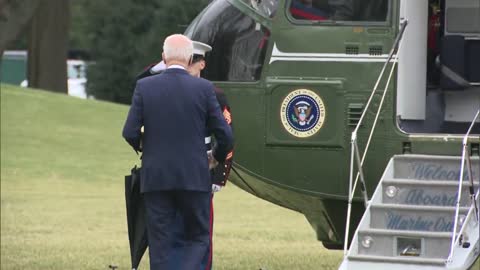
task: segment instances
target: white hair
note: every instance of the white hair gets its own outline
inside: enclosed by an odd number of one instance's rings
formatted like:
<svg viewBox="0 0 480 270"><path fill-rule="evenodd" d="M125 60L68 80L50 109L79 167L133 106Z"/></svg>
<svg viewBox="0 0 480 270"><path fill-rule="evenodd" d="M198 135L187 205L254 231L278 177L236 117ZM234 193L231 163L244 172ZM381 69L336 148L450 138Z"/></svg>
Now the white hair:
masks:
<svg viewBox="0 0 480 270"><path fill-rule="evenodd" d="M179 61L186 62L188 63L193 54L193 44L190 39L187 38L188 42L184 42L183 41L181 45L172 45L169 38L167 38L164 42L163 49L164 55L165 53L165 58L170 61L175 60Z"/></svg>

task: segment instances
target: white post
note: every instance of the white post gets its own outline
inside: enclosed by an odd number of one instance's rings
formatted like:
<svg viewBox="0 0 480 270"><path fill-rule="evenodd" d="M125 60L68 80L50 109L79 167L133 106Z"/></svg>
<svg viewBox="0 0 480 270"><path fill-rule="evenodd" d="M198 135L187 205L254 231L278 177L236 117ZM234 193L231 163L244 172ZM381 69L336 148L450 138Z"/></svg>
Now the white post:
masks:
<svg viewBox="0 0 480 270"><path fill-rule="evenodd" d="M426 115L426 76L427 48L428 0L401 0L401 18L407 19L409 26L403 37L403 44L398 53L400 54L398 68L397 107L397 114L403 119L424 120Z"/></svg>

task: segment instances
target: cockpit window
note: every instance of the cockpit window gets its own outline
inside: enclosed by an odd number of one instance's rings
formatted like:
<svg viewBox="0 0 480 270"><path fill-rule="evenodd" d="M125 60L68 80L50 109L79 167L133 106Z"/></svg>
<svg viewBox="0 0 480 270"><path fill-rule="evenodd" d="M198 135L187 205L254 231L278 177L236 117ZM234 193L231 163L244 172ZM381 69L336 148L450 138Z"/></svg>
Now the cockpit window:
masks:
<svg viewBox="0 0 480 270"><path fill-rule="evenodd" d="M263 15L271 18L274 16L277 10L278 6L278 0L241 0L246 3Z"/></svg>
<svg viewBox="0 0 480 270"><path fill-rule="evenodd" d="M188 36L193 40L202 42L212 46L212 51L206 54L206 68L203 70L202 77L212 81L258 81L260 77L265 56L269 35L268 29L256 22L245 14L240 11L225 0L216 0L207 7L192 23L184 34Z"/></svg>
<svg viewBox="0 0 480 270"><path fill-rule="evenodd" d="M363 22L381 22L386 21L387 17L388 7L389 0L291 0L289 10L290 16L297 20L318 21L331 21L336 22L340 21Z"/></svg>

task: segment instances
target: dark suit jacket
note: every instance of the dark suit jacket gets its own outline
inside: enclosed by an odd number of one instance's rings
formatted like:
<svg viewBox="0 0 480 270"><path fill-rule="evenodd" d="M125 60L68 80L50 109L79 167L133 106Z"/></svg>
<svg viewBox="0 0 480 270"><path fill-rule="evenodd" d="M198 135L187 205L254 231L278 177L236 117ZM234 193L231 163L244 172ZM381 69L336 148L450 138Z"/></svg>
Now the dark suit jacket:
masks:
<svg viewBox="0 0 480 270"><path fill-rule="evenodd" d="M209 81L189 75L187 71L181 69L171 68L159 75L145 78L138 81L132 100L132 104L123 131L123 136L134 149L139 150L141 139L143 146L141 185L141 192L169 190L211 191L211 185L205 141L205 135L209 130L214 134L217 140L217 145L214 151L214 157L220 162L224 161L228 153L233 147L233 140L232 133L222 114L214 92L214 86ZM140 130L144 125L144 133L142 138Z"/></svg>

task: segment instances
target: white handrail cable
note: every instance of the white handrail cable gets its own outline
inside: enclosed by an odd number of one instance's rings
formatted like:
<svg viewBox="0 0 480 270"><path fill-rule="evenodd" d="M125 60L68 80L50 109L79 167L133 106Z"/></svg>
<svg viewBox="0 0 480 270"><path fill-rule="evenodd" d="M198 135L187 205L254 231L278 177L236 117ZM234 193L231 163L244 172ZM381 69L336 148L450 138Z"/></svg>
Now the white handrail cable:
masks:
<svg viewBox="0 0 480 270"><path fill-rule="evenodd" d="M468 141L470 133L477 119L480 114L480 110L478 110L475 115L469 128L463 139L462 146L462 156L460 170L459 185L457 193L456 207L455 212L454 224L452 233L452 237L449 255L447 261L452 263L453 259L454 248L457 241L458 243L459 236L456 236L457 232L458 220L459 213L460 203L462 192L463 180L464 176L465 164L467 161L467 170L469 170L468 175L470 179L471 185L471 190L473 190L473 181L472 177L471 166L469 166L470 162L470 155L468 152ZM469 209L475 208L475 212L478 222L478 209L474 194L472 204ZM467 219L465 218L463 222L465 223Z"/></svg>
<svg viewBox="0 0 480 270"><path fill-rule="evenodd" d="M365 116L366 112L368 109L376 91L385 71L388 64L392 58L394 53L399 46L401 39L408 24L408 20L404 20L401 24L400 27L400 31L395 40L394 45L391 50L383 67L376 82L372 92L370 96L359 120L356 127L352 133L352 139L353 139L355 133L355 138L356 140L356 135L358 132L358 130L362 123Z"/></svg>
<svg viewBox="0 0 480 270"><path fill-rule="evenodd" d="M470 155L466 155L466 158L467 170L470 183L469 190L470 194L471 204L474 208L477 221L479 221L479 211L478 206L476 202L475 197L474 185L472 169ZM469 134L470 134L476 121L480 116L480 109L479 109L476 114L468 130L466 135L463 140L463 143L464 151L467 151Z"/></svg>
<svg viewBox="0 0 480 270"><path fill-rule="evenodd" d="M464 220L465 220L463 223L461 228L458 234L461 235L462 235L465 230L470 219L472 215L473 211L472 207L470 207L468 211L467 215ZM480 188L479 188L476 193L475 198L476 201L478 201L480 192ZM455 243L455 245L458 245L460 240L460 237L457 237ZM480 227L479 228L480 230Z"/></svg>
<svg viewBox="0 0 480 270"><path fill-rule="evenodd" d="M362 181L361 181L364 186L365 182L363 175L363 171L361 167L363 164L365 160L366 156L368 152L369 146L373 137L373 134L375 130L381 110L382 109L385 98L388 91L388 87L390 83L391 78L392 78L395 67L398 61L398 53L395 58L395 60L391 68L390 72L381 100L377 111L375 117L372 127L370 131L369 135L360 164L359 163L360 169L356 176L355 185L357 182L360 175ZM400 50L402 43L400 43L399 47L399 51ZM358 147L356 150L358 151ZM354 188L355 190L355 186L354 184ZM357 142L356 145L358 145ZM363 187L366 188L365 186Z"/></svg>
<svg viewBox="0 0 480 270"><path fill-rule="evenodd" d="M397 48L398 48L408 22L407 20L403 20L401 23L400 31L395 40L393 46L376 82L373 90L369 98L355 129L352 133L351 138L351 149L350 164L349 187L347 217L344 244L344 256L347 256L351 214L351 210L354 193L360 175L362 179L362 191L366 207L368 204L368 197L365 182L363 175L362 167L366 152L366 150L361 161L359 158L359 152L357 142L357 132L364 118L381 80L388 64L392 58ZM376 124L381 107L393 72L396 61L394 61L384 92L381 103L377 112L376 118L373 125L371 134L373 134L373 130ZM355 184L353 184L353 175L354 159L357 159L358 172L356 177ZM398 52L395 59L398 60ZM358 150L358 154L354 152ZM369 139L370 142L371 137Z"/></svg>

